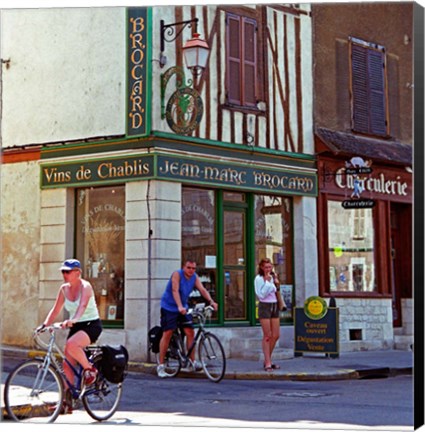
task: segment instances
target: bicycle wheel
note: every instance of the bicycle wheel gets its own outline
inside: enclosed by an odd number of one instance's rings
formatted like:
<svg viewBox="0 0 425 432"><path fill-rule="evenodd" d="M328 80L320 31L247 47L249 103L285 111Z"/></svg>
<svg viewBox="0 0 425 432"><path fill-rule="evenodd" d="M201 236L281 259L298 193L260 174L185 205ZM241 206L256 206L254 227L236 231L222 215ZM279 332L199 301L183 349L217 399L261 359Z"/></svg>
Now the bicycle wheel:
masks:
<svg viewBox="0 0 425 432"><path fill-rule="evenodd" d="M55 422L61 411L64 394L62 377L52 366L43 369L43 361L35 359L24 362L17 366L9 375L6 381L4 389L4 401L8 416L11 419L22 422L42 423Z"/></svg>
<svg viewBox="0 0 425 432"><path fill-rule="evenodd" d="M82 398L83 405L88 414L95 420L102 421L109 419L116 411L122 395L122 389L123 391L122 383L115 384L108 381L104 378L100 376L97 380L93 389L88 389Z"/></svg>
<svg viewBox="0 0 425 432"><path fill-rule="evenodd" d="M204 333L199 343L198 356L205 373L210 380L217 383L224 377L226 364L225 352L218 338L211 333Z"/></svg>

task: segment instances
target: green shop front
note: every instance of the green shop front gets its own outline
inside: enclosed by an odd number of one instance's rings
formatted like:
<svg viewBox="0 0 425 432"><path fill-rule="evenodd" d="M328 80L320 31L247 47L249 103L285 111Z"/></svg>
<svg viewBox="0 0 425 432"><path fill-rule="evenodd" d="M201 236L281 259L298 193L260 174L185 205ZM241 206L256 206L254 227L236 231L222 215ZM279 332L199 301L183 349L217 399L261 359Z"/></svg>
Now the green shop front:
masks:
<svg viewBox="0 0 425 432"><path fill-rule="evenodd" d="M138 141L139 148L90 158L78 156L78 147L73 148L75 155L64 160L58 149L54 158L41 162L41 187L43 191L66 190L68 206L72 208L65 220L68 243L65 248L84 263L84 275L93 285L105 328L121 330L134 327L135 312L130 309L133 300L149 316L139 324L147 327L157 324L159 317L159 299L172 270L180 267L182 258L191 257L197 261L197 272L205 286L219 304L219 310L212 323L220 327L249 327L258 324L253 283L259 260L264 257L271 258L279 275L286 303L295 307L296 293L295 266L304 267L306 263L298 261L294 249L294 234L300 219L294 214L294 207L306 199L314 200L318 192L314 159L304 155L285 155L270 151L242 151L239 146L203 146L195 139L180 141L159 137L153 140ZM292 323L292 307L282 314L282 323ZM194 291L192 302L203 301Z"/></svg>

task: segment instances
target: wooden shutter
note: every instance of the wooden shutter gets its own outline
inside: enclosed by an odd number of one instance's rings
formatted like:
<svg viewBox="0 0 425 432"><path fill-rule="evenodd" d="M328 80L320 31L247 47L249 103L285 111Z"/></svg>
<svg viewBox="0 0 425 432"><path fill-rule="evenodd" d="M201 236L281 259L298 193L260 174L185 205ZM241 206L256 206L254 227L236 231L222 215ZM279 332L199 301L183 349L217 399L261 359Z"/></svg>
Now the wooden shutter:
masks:
<svg viewBox="0 0 425 432"><path fill-rule="evenodd" d="M240 42L241 30L241 18L238 16L228 14L227 17L227 36L226 40L227 50L227 89L228 101L233 104L241 105L242 101L241 80L241 46Z"/></svg>
<svg viewBox="0 0 425 432"><path fill-rule="evenodd" d="M256 54L257 41L256 36L256 21L252 19L244 18L243 23L243 77L242 77L244 89L244 105L251 106L256 106L257 101L256 92L257 71L256 68L257 61Z"/></svg>
<svg viewBox="0 0 425 432"><path fill-rule="evenodd" d="M226 73L227 77L227 98L229 103L244 106L251 106L255 107L257 103L257 25L255 20L250 18L229 14L226 16L227 30L226 44L227 60L227 69Z"/></svg>
<svg viewBox="0 0 425 432"><path fill-rule="evenodd" d="M383 53L375 50L368 50L369 81L370 97L370 133L378 135L386 135L387 133L386 108L385 91L385 61Z"/></svg>
<svg viewBox="0 0 425 432"><path fill-rule="evenodd" d="M385 88L385 54L383 50L352 44L351 54L352 68L352 101L353 129L358 132L383 136L387 135L386 103Z"/></svg>

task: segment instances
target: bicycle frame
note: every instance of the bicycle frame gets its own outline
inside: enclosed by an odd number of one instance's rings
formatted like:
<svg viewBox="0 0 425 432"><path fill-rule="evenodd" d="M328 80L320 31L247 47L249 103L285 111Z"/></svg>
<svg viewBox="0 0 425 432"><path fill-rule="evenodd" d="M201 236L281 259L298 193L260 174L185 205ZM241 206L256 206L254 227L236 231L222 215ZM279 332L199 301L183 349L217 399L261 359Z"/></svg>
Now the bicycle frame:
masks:
<svg viewBox="0 0 425 432"><path fill-rule="evenodd" d="M177 336L178 352L183 368L187 367L190 360L190 357L197 345L199 341L203 336L205 332L204 328L206 316L198 311L195 305L195 309L189 309L188 313L199 319L199 326L194 336L193 341L187 350L184 344L184 340L185 334L184 330L185 326L181 324L174 332ZM211 305L207 309L211 312L212 310ZM203 310L203 305L201 309Z"/></svg>
<svg viewBox="0 0 425 432"><path fill-rule="evenodd" d="M184 326L180 326L176 329L175 334L177 334L178 339L177 343L178 343L178 352L180 359L182 363L182 367L187 367L191 355L196 347L199 340L202 336L204 332L204 330L202 323L198 328L195 334L193 341L188 349L184 346L184 337L186 336L184 332Z"/></svg>
<svg viewBox="0 0 425 432"><path fill-rule="evenodd" d="M47 345L47 351L43 359L43 367L39 372L43 372L43 376L39 379L38 375L35 384L35 388L37 388L39 383L43 381L50 365L52 365L58 372L62 378L63 382L65 382L70 390L74 399L81 398L83 394L80 390L83 377L83 369L81 365L78 366L78 369L73 365L70 362L66 357L63 352L57 344L55 338L55 331L50 329L50 335L49 342ZM65 375L62 365L56 357L54 350L56 350L62 360L62 362L65 361L72 371L77 380L77 383L71 383ZM96 353L96 348L92 350Z"/></svg>

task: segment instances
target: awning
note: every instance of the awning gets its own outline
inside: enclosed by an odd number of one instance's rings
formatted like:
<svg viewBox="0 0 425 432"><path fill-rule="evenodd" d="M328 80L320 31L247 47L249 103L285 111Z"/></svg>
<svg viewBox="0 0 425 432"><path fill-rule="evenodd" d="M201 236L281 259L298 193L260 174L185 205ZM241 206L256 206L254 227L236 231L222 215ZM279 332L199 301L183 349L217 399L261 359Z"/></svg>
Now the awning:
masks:
<svg viewBox="0 0 425 432"><path fill-rule="evenodd" d="M344 132L336 131L324 128L316 128L315 133L316 137L320 140L316 147L319 154L331 151L335 155L346 157L359 156L365 159L371 159L375 162L398 165L408 166L412 166L412 156L413 150L411 145L405 144L395 141L389 141L361 136L356 135Z"/></svg>

